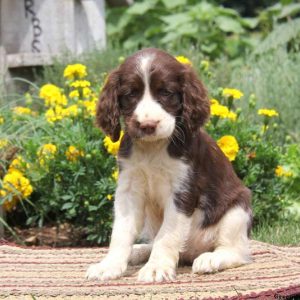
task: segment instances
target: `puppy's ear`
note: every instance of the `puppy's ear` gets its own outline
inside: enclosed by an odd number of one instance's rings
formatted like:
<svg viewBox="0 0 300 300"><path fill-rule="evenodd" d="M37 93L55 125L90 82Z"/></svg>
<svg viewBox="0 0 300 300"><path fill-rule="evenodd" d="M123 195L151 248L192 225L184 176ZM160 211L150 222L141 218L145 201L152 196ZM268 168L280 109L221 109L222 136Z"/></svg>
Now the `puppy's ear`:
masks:
<svg viewBox="0 0 300 300"><path fill-rule="evenodd" d="M96 114L96 124L103 130L105 134L109 135L114 142L118 140L120 136L121 127L120 122L120 111L118 101L119 77L119 71L114 69L109 75L104 87L102 91L97 105Z"/></svg>
<svg viewBox="0 0 300 300"><path fill-rule="evenodd" d="M183 118L188 130L192 132L196 131L199 127L204 125L210 114L210 106L208 97L206 89L203 84L198 78L194 70L189 65L185 65L183 91Z"/></svg>

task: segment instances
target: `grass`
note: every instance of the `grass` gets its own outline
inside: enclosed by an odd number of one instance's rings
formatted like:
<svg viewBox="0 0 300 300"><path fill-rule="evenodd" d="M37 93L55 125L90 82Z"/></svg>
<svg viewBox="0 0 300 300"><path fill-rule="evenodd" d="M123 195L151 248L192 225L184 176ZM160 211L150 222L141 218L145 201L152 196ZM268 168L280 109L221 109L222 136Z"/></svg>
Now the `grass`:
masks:
<svg viewBox="0 0 300 300"><path fill-rule="evenodd" d="M289 53L283 48L279 48L260 56L252 56L248 58L240 65L233 69L231 74L230 85L241 89L245 95L249 95L253 92L257 97L257 104L261 107L274 108L280 113L279 120L279 125L285 129L287 134L291 135L293 139L298 142L300 141L300 89L300 77L299 73L300 67L300 52L294 53Z"/></svg>
<svg viewBox="0 0 300 300"><path fill-rule="evenodd" d="M300 246L300 222L294 219L287 219L285 220L279 221L272 224L267 224L255 227L252 232L252 239L258 240L264 242L277 245Z"/></svg>

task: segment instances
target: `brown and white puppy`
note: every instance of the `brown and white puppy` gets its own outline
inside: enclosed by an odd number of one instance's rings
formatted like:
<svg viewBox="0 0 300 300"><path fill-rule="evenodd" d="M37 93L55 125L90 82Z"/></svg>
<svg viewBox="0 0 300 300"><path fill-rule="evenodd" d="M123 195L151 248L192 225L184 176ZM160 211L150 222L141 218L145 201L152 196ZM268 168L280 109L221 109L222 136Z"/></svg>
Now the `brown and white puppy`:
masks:
<svg viewBox="0 0 300 300"><path fill-rule="evenodd" d="M193 273L208 273L239 266L250 261L248 235L251 225L250 191L245 187L236 175L230 163L216 144L201 128L209 116L210 108L206 90L190 66L179 63L175 58L160 50L151 48L139 51L130 57L117 69L110 74L101 95L97 109L97 124L115 141L119 139L122 118L125 129L118 156L119 167L120 171L114 206L115 213L112 236L108 254L101 262L90 266L85 277L89 279L109 280L120 277L126 270L128 263L136 264L148 260L139 273L137 280L147 282L173 280L176 275L176 267L179 260L192 264ZM147 244L133 245L141 233L150 242Z"/></svg>

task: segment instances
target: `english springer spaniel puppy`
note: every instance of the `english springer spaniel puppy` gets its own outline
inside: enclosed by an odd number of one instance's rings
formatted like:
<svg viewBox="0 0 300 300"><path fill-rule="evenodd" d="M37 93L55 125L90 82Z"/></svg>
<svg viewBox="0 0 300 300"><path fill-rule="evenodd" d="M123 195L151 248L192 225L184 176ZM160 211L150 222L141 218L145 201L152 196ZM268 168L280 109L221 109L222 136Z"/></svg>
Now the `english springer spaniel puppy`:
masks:
<svg viewBox="0 0 300 300"><path fill-rule="evenodd" d="M118 154L119 176L114 205L114 221L112 235L108 254L101 262L90 266L85 277L89 279L111 280L120 277L126 270L129 263L136 264L148 261L139 271L138 280L144 282L173 281L176 275L176 267L179 262L191 263L193 273L210 273L242 265L250 261L248 238L252 217L250 202L251 194L235 174L231 164L214 141L202 128L210 113L210 106L206 90L191 66L180 63L172 56L158 49L150 48L139 51L125 60L121 66L110 74L102 92L97 108L96 121L103 131L115 141L119 139L122 124L125 131ZM135 240L141 235L149 243L134 245Z"/></svg>

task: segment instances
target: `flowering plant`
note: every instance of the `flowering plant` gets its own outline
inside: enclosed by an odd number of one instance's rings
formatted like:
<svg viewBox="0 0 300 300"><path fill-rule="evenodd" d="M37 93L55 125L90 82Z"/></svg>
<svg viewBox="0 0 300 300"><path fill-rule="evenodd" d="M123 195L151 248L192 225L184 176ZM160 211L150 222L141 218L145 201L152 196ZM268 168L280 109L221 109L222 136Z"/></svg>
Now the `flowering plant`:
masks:
<svg viewBox="0 0 300 300"><path fill-rule="evenodd" d="M64 73L65 85L61 87L47 83L32 95L27 105L1 110L1 116L0 157L1 161L0 174L1 183L0 188L1 197L0 201L7 213L8 222L12 225L23 225L33 226L47 224L71 223L82 229L82 235L92 243L106 243L109 235L112 217L111 211L116 179L115 159L105 151L104 142L104 137L100 131L94 124L95 108L101 86L93 84L87 80L87 67L80 64L67 66ZM26 223L20 224L16 220L16 216L25 215ZM7 155L11 152L16 153L13 159Z"/></svg>

